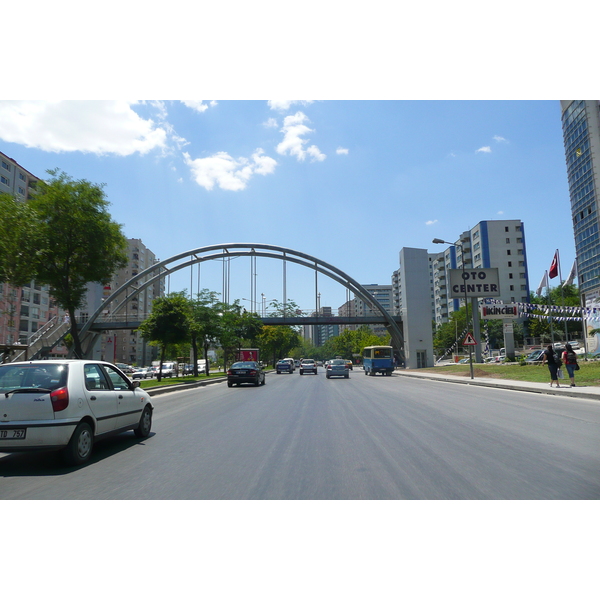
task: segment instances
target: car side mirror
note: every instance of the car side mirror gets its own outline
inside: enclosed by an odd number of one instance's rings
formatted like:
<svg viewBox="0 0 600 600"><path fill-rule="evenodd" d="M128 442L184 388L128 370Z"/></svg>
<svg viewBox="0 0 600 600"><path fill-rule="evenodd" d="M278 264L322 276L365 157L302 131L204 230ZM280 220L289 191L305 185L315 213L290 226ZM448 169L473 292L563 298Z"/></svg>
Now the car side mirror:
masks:
<svg viewBox="0 0 600 600"><path fill-rule="evenodd" d="M139 380L133 380L132 383L132 389L134 389L140 387L141 383Z"/></svg>

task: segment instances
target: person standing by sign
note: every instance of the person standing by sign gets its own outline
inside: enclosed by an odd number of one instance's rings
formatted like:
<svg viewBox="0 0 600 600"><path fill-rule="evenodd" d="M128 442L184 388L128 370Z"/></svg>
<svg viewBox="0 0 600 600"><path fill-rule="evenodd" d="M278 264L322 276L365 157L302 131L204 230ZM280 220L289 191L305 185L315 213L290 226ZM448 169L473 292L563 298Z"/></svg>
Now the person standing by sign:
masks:
<svg viewBox="0 0 600 600"><path fill-rule="evenodd" d="M550 387L552 387L555 382L558 389L560 386L558 380L558 373L559 364L557 361L558 357L555 352L552 344L549 344L544 352L542 360L542 364L547 364L550 374L551 378Z"/></svg>
<svg viewBox="0 0 600 600"><path fill-rule="evenodd" d="M574 371L579 369L577 361L577 356L574 351L572 347L569 343L565 343L565 350L563 353L563 361L568 372L571 382L570 386L575 387Z"/></svg>

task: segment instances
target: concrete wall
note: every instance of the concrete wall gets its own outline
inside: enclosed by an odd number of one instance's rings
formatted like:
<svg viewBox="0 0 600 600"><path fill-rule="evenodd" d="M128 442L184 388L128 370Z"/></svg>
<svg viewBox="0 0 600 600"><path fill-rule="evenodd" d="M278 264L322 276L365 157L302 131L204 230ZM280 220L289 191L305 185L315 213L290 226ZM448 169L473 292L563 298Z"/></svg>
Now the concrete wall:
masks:
<svg viewBox="0 0 600 600"><path fill-rule="evenodd" d="M403 293L402 319L405 343L406 367L410 368L429 367L434 366L431 300L431 291L429 261L427 249L403 248L400 252L400 277Z"/></svg>

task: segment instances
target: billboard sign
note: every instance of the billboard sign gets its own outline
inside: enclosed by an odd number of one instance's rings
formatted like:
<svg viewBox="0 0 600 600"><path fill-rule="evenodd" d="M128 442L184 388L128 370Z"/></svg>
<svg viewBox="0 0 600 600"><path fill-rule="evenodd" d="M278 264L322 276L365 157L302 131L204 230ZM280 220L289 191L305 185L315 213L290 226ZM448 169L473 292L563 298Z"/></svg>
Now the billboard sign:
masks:
<svg viewBox="0 0 600 600"><path fill-rule="evenodd" d="M479 298L498 297L502 294L500 292L498 268L477 268L475 269L449 269L449 298L464 298L465 294L469 298Z"/></svg>
<svg viewBox="0 0 600 600"><path fill-rule="evenodd" d="M481 317L484 319L513 319L518 318L519 314L518 307L516 304L498 304L492 305L486 304L481 307Z"/></svg>

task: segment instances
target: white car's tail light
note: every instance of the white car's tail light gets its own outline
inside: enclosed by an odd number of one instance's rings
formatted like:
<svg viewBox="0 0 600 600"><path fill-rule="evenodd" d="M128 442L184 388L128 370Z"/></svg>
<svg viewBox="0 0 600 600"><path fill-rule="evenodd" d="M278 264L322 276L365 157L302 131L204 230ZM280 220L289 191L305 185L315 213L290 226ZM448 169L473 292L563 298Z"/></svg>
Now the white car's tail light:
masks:
<svg viewBox="0 0 600 600"><path fill-rule="evenodd" d="M67 387L63 387L53 391L50 393L50 397L52 404L54 412L58 412L64 410L68 407L69 403L69 396Z"/></svg>

